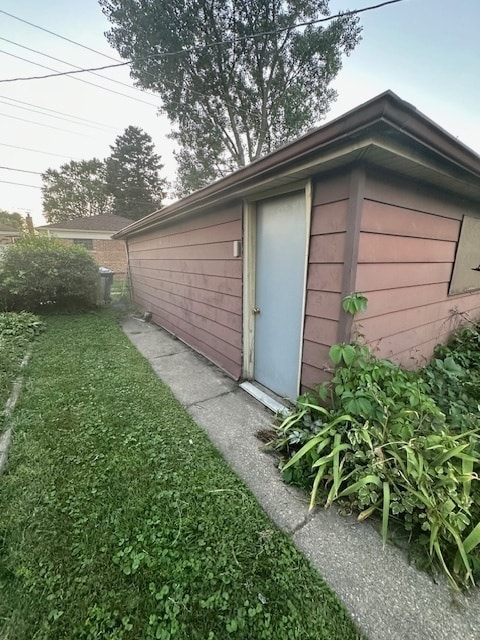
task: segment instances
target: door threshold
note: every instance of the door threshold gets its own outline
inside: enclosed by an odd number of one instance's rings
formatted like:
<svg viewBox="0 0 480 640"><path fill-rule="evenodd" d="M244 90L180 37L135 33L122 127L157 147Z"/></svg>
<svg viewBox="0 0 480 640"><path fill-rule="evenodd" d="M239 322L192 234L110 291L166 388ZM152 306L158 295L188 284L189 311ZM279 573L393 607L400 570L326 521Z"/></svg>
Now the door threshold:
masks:
<svg viewBox="0 0 480 640"><path fill-rule="evenodd" d="M261 403L274 413L286 416L290 414L293 410L287 404L282 402L278 399L270 392L249 381L244 381L238 386Z"/></svg>

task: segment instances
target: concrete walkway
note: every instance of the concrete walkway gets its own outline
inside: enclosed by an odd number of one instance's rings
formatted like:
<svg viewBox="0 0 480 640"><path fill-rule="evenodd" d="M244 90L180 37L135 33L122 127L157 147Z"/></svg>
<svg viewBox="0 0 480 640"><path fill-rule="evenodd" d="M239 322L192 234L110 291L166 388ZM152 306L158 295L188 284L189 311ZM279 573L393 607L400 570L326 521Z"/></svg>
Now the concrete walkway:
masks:
<svg viewBox="0 0 480 640"><path fill-rule="evenodd" d="M480 587L466 596L454 593L443 581L436 585L427 575L409 566L402 551L389 546L384 550L379 536L367 522L359 523L355 517L341 517L334 508L309 514L307 497L282 482L273 457L261 451L261 444L255 434L271 424L272 415L217 368L174 337L155 326L129 317L123 323L124 331L143 356L148 359L157 375L166 383L236 472L250 488L263 508L277 525L290 536L295 544L318 570L344 603L355 622L371 640L480 640Z"/></svg>

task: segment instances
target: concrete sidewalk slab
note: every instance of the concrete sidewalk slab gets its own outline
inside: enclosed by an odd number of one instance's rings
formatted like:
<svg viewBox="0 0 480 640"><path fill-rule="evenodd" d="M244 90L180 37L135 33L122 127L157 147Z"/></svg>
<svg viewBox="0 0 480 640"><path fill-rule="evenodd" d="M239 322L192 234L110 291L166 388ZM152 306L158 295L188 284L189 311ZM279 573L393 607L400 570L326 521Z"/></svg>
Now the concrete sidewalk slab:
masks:
<svg viewBox="0 0 480 640"><path fill-rule="evenodd" d="M480 588L466 595L454 593L442 578L438 584L409 564L403 552L391 546L384 549L379 535L368 522L360 523L353 517L342 517L335 508L308 514L308 497L283 483L277 470L274 457L263 452L255 434L270 424L273 415L239 388L237 384L201 356L163 330L135 319L126 319L123 325L124 331L162 379L166 383L236 472L250 488L273 521L292 537L295 544L318 570L347 607L356 623L371 640L480 640Z"/></svg>
<svg viewBox="0 0 480 640"><path fill-rule="evenodd" d="M199 404L192 405L189 410L193 418L207 433L210 439L223 455L235 471L250 488L266 512L276 512L276 522L284 531L293 532L305 522L307 498L303 493L277 480L279 475L273 456L262 451L260 442L256 435L258 431L268 428L273 416L253 399L239 389L228 395L211 399Z"/></svg>

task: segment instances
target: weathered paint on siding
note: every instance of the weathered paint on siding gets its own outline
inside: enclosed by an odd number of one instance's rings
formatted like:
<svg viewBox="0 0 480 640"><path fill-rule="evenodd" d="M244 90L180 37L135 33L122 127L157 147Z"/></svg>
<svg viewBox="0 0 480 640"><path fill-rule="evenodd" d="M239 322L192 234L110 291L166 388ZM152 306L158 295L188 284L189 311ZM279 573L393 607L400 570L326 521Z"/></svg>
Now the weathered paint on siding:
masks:
<svg viewBox="0 0 480 640"><path fill-rule="evenodd" d="M240 378L242 361L242 269L241 258L233 258L233 241L242 239L242 212L241 203L217 211L207 212L129 239L130 268L135 302L144 310L152 313L153 321L174 334L218 365L235 378Z"/></svg>
<svg viewBox="0 0 480 640"><path fill-rule="evenodd" d="M362 213L356 290L364 292L368 299L368 309L356 321L355 330L363 335L377 356L392 359L410 368L422 365L431 357L435 345L448 339L449 333L465 320L462 313L472 317L480 316L480 293L452 296L447 295L463 214L476 214L453 199L387 175L368 175Z"/></svg>
<svg viewBox="0 0 480 640"><path fill-rule="evenodd" d="M307 284L306 309L303 348L301 384L302 389L311 388L330 377L329 370L332 365L328 356L329 347L337 341L341 304L341 297L346 234L346 226L349 192L349 176L344 174L316 181L313 192L310 245Z"/></svg>

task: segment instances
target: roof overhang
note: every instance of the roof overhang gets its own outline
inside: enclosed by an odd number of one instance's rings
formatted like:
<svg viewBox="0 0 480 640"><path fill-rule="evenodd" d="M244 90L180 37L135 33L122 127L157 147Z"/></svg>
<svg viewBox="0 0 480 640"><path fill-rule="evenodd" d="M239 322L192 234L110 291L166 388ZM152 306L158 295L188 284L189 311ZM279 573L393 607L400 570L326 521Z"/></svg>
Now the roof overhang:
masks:
<svg viewBox="0 0 480 640"><path fill-rule="evenodd" d="M480 157L405 101L388 91L294 142L178 201L135 222L115 234L113 238L125 238L146 232L157 226L170 222L179 217L196 214L207 207L218 206L228 201L251 198L256 193L305 180L314 175L320 175L360 162L382 168L455 194L464 199L480 202Z"/></svg>
<svg viewBox="0 0 480 640"><path fill-rule="evenodd" d="M80 230L42 227L36 227L37 231L50 237L69 239L89 239L110 240L114 234L114 231L110 231L79 229Z"/></svg>

